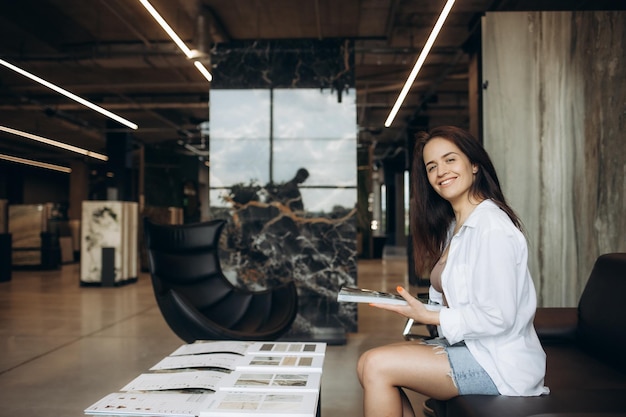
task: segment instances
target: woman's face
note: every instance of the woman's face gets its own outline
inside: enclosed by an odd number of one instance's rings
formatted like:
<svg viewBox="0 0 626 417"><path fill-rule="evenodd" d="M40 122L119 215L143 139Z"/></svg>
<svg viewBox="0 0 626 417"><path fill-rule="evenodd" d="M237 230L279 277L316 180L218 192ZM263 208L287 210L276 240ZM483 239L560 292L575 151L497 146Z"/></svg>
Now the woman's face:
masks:
<svg viewBox="0 0 626 417"><path fill-rule="evenodd" d="M423 158L429 182L433 188L441 197L450 202L453 206L457 203L464 203L470 201L470 189L474 181L474 176L477 171L477 166L470 163L469 158L451 141L447 139L439 137L435 137L428 141L424 147L423 152Z"/></svg>

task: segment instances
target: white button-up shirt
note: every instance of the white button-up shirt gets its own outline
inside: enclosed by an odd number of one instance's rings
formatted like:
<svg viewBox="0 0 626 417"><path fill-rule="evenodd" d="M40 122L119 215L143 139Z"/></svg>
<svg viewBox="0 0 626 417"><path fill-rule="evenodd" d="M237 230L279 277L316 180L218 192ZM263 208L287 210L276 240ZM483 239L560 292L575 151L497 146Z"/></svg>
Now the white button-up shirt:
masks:
<svg viewBox="0 0 626 417"><path fill-rule="evenodd" d="M448 306L440 311L440 330L451 345L464 340L471 354L490 376L502 395L521 396L534 396L548 393L549 389L544 386L546 357L533 326L533 320L536 309L536 297L535 288L527 266L528 251L525 236L513 224L506 213L490 200L485 200L475 208L456 235L452 236L446 265L442 273L442 287ZM430 286L430 299L441 303L443 295Z"/></svg>

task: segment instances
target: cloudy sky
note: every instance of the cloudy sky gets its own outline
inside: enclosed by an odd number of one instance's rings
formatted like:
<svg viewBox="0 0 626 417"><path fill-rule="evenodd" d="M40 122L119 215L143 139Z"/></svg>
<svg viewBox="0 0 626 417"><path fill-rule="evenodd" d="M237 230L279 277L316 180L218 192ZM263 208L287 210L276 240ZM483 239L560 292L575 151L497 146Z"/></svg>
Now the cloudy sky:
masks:
<svg viewBox="0 0 626 417"><path fill-rule="evenodd" d="M357 129L354 91L343 95L342 103L337 103L337 95L328 90L310 89L276 89L274 93L273 181L278 183L290 180L299 168L306 168L310 174L301 191L306 209L312 211L330 211L335 204L353 208L356 203L356 141ZM210 187L227 187L236 183L248 183L252 180L259 185L266 185L270 180L269 164L270 158L270 90L223 90L215 89L211 91L210 121ZM219 206L224 204L218 199L223 190L211 191L211 206Z"/></svg>

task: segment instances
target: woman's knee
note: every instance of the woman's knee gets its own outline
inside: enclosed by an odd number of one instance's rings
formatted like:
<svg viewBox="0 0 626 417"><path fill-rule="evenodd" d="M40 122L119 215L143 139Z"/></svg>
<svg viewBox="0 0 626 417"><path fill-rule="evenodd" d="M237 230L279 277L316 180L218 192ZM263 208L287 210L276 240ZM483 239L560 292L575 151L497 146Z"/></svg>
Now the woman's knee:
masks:
<svg viewBox="0 0 626 417"><path fill-rule="evenodd" d="M363 384L363 379L365 371L365 367L366 368L369 361L368 356L369 358L369 352L371 351L366 351L360 356L357 362L357 372L358 378L362 386Z"/></svg>
<svg viewBox="0 0 626 417"><path fill-rule="evenodd" d="M384 348L374 348L363 353L360 357L357 364L357 371L359 379L362 385L367 382L367 378L375 377L373 378L379 379L384 371L384 365L389 362L386 359L386 352Z"/></svg>

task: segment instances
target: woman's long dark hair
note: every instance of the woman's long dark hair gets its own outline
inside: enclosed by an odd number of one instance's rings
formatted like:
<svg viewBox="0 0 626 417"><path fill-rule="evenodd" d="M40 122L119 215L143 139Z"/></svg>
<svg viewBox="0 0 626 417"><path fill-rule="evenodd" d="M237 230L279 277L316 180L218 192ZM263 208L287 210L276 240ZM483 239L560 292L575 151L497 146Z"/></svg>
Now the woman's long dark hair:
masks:
<svg viewBox="0 0 626 417"><path fill-rule="evenodd" d="M451 204L440 196L430 185L423 159L424 146L433 138L443 138L455 144L468 158L471 164L477 166L478 170L470 190L471 195L481 200L491 199L507 214L515 226L522 230L521 221L506 201L503 195L495 169L487 153L478 140L465 130L452 126L442 126L433 129L428 132L419 132L416 136L416 142L413 154L412 173L411 205L414 210L411 225L411 231L413 242L413 256L415 263L415 272L419 278L429 273L436 261L440 258L447 240L450 225L455 218Z"/></svg>

